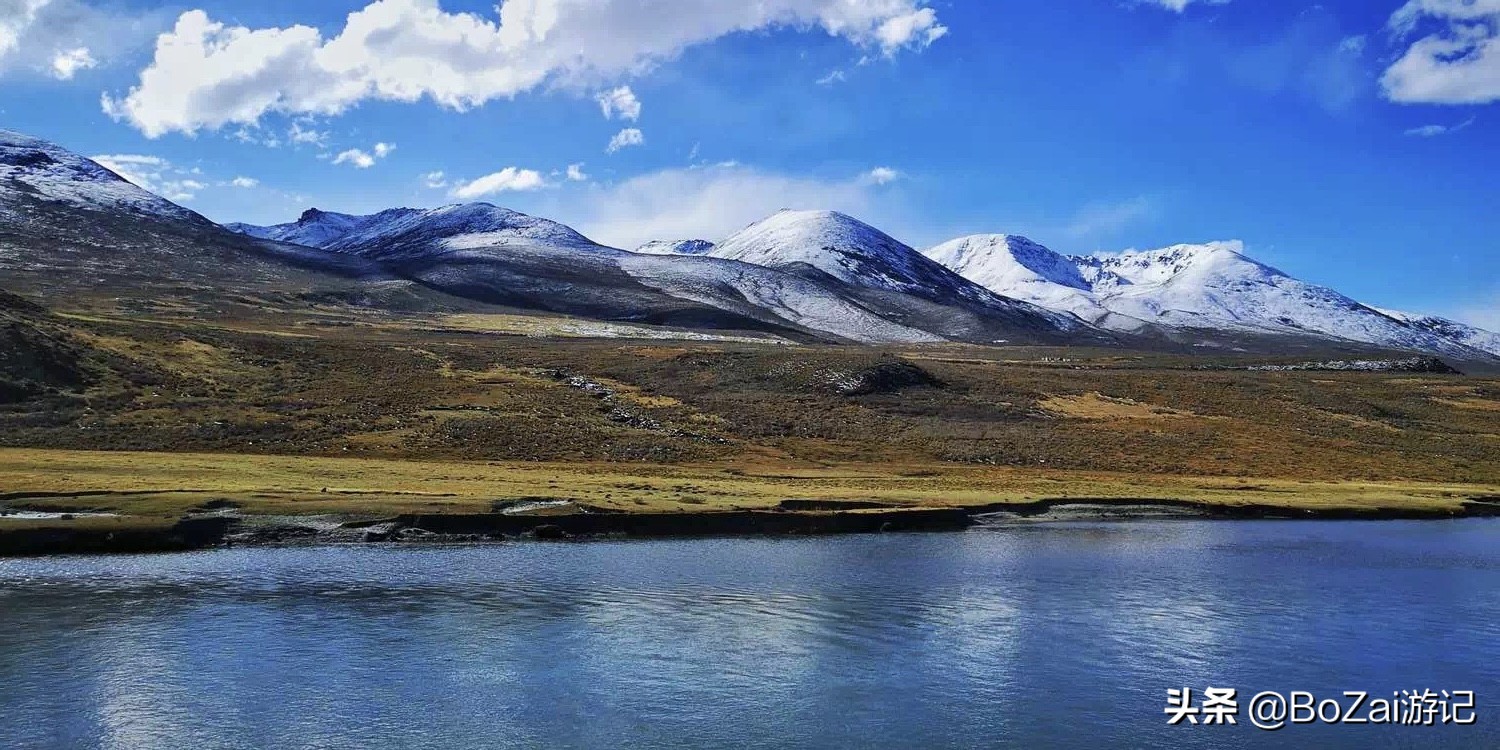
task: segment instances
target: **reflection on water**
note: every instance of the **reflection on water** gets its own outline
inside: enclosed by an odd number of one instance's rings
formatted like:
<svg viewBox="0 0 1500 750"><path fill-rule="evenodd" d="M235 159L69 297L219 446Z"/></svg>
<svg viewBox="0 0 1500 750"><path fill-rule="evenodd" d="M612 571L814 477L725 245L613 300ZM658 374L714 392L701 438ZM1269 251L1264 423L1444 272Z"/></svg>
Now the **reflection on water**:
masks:
<svg viewBox="0 0 1500 750"><path fill-rule="evenodd" d="M1500 689L1500 522L1340 523L1161 521L1119 524L1055 524L973 533L808 539L509 545L461 548L237 550L166 556L0 561L0 748L69 748L878 747L1272 747L1290 744L1343 747L1500 747L1500 718L1482 710ZM1163 713L1167 687L1268 690L1478 689L1481 723L1453 729L1359 727L1334 731L1297 727L1272 735L1242 727L1167 727Z"/></svg>

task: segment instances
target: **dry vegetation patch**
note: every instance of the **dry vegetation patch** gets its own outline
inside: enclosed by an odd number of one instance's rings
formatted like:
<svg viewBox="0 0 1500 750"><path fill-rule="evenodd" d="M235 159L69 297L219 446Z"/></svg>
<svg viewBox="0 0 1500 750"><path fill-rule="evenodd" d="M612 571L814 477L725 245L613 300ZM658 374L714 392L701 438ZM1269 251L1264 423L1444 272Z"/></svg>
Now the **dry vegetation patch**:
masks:
<svg viewBox="0 0 1500 750"><path fill-rule="evenodd" d="M1044 410L1060 416L1083 419L1112 420L1144 420L1175 419L1199 416L1192 412L1140 402L1132 399L1109 397L1097 392L1073 396L1053 396L1042 400L1039 404Z"/></svg>

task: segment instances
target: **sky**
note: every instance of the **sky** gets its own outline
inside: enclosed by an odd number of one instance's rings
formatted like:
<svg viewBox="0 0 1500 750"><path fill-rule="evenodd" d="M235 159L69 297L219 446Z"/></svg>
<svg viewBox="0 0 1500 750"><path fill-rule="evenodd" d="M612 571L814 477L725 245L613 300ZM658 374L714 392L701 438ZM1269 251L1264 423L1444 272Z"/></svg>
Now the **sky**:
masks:
<svg viewBox="0 0 1500 750"><path fill-rule="evenodd" d="M971 233L1021 233L1064 253L1094 253L1238 238L1252 257L1377 306L1443 315L1500 330L1500 0L692 0L191 0L181 5L121 0L0 0L0 126L55 141L219 222L285 223L309 207L354 213L482 200L564 222L603 243L630 248L651 239L720 238L781 208L825 208L848 212L919 248Z"/></svg>

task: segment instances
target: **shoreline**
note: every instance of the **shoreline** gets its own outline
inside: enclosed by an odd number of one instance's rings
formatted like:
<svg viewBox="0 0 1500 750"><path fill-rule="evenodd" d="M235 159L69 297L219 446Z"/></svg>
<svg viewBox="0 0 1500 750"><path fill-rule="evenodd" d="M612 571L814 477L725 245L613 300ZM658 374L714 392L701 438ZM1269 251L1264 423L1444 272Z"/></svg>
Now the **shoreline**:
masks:
<svg viewBox="0 0 1500 750"><path fill-rule="evenodd" d="M1028 524L1090 521L1121 522L1176 519L1230 521L1277 520L1328 521L1447 520L1500 517L1500 497L1483 496L1466 499L1455 511L1426 508L1300 508L1251 503L1234 505L1169 498L1059 498L958 507L902 508L860 502L788 501L776 509L665 513L582 512L565 514L450 513L406 513L384 518L342 519L336 516L263 516L216 513L172 519L110 518L106 519L5 523L0 515L0 559L65 555L132 554L197 551L240 547L265 548L296 546L430 544L493 544L526 541L568 541L820 536L915 532L958 532L978 528L998 529Z"/></svg>

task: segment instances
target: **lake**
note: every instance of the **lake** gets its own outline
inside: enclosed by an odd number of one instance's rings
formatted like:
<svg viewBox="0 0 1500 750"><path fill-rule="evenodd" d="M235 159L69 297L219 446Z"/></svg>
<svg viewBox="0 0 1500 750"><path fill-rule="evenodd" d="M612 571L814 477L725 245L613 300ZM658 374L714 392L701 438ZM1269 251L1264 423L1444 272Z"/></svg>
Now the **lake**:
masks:
<svg viewBox="0 0 1500 750"><path fill-rule="evenodd" d="M1500 521L1316 522L1166 521L1035 524L951 534L895 534L822 538L511 544L453 547L231 549L188 554L0 560L0 748L602 748L713 747L961 748L966 747L1500 747ZM1256 730L1242 712L1237 726L1167 725L1168 688L1236 687L1242 700L1261 690L1304 690L1335 698L1343 691L1476 690L1478 722L1468 727L1292 726L1275 733Z"/></svg>

